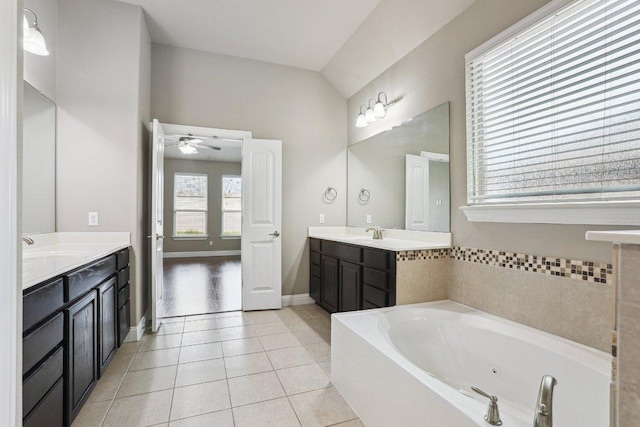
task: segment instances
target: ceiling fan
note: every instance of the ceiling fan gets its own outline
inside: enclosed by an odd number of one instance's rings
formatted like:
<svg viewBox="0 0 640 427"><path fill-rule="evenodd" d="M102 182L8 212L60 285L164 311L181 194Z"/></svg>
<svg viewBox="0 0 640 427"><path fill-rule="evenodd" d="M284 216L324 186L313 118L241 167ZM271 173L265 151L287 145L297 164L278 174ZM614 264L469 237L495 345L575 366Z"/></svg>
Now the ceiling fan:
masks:
<svg viewBox="0 0 640 427"><path fill-rule="evenodd" d="M207 149L216 151L220 151L222 147L204 145L204 140L198 137L194 137L191 133L187 135L181 136L178 137L177 142L164 145L167 147L175 146L184 154L189 155L198 153L198 149Z"/></svg>

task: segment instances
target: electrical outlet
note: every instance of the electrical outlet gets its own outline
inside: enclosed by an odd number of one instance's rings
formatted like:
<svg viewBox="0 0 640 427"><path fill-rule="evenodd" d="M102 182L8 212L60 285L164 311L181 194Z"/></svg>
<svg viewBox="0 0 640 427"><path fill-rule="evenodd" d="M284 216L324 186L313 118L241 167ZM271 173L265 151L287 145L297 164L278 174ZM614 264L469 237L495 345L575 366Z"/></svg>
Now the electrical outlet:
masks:
<svg viewBox="0 0 640 427"><path fill-rule="evenodd" d="M319 214L319 216L318 220L319 224L324 224L325 222L325 215L323 214Z"/></svg>
<svg viewBox="0 0 640 427"><path fill-rule="evenodd" d="M209 246L213 246L213 241L209 241Z"/></svg>
<svg viewBox="0 0 640 427"><path fill-rule="evenodd" d="M436 199L436 206L441 206L442 204L442 200L438 199L437 201Z"/></svg>
<svg viewBox="0 0 640 427"><path fill-rule="evenodd" d="M98 212L89 212L88 215L88 225L91 226L98 226L99 224L99 217Z"/></svg>
<svg viewBox="0 0 640 427"><path fill-rule="evenodd" d="M367 224L371 224L372 222L372 215L368 214L367 216L366 214L366 222Z"/></svg>

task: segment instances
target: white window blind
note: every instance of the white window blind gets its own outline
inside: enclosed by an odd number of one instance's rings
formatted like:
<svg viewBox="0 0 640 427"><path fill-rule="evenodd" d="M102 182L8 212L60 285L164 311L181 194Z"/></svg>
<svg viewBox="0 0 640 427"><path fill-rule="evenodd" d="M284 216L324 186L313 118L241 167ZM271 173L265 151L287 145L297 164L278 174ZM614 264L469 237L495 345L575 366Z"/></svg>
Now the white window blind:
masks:
<svg viewBox="0 0 640 427"><path fill-rule="evenodd" d="M466 60L468 185L468 204L473 205L500 203L616 200L640 197L640 0L584 0L574 2L487 51Z"/></svg>
<svg viewBox="0 0 640 427"><path fill-rule="evenodd" d="M174 237L205 237L207 234L207 216L208 212L207 181L207 175L201 174L194 174L176 173L174 176Z"/></svg>

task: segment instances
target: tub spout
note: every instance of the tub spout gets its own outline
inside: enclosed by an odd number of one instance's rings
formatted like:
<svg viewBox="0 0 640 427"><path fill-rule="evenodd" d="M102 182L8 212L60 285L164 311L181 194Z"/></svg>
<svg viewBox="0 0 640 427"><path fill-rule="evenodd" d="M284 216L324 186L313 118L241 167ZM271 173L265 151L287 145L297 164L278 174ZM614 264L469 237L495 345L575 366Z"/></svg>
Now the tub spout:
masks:
<svg viewBox="0 0 640 427"><path fill-rule="evenodd" d="M498 426L502 426L502 421L501 421L497 402L498 400L497 396L489 394L475 386L471 386L471 389L477 393L489 399L490 399L489 405L487 411L487 413L484 418L487 423L491 425Z"/></svg>
<svg viewBox="0 0 640 427"><path fill-rule="evenodd" d="M539 392L534 415L533 427L553 427L553 395L554 387L557 383L556 379L552 376L544 375L541 381Z"/></svg>

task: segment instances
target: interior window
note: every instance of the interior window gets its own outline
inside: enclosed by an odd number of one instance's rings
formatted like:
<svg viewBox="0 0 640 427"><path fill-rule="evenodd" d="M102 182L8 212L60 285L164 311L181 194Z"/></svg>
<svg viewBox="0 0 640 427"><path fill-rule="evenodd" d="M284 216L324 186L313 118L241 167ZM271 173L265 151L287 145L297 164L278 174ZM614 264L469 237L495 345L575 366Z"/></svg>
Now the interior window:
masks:
<svg viewBox="0 0 640 427"><path fill-rule="evenodd" d="M232 237L233 236L241 236L242 228L242 178L239 176L222 176L222 236Z"/></svg>
<svg viewBox="0 0 640 427"><path fill-rule="evenodd" d="M201 174L176 173L174 176L174 237L207 237L207 175Z"/></svg>

